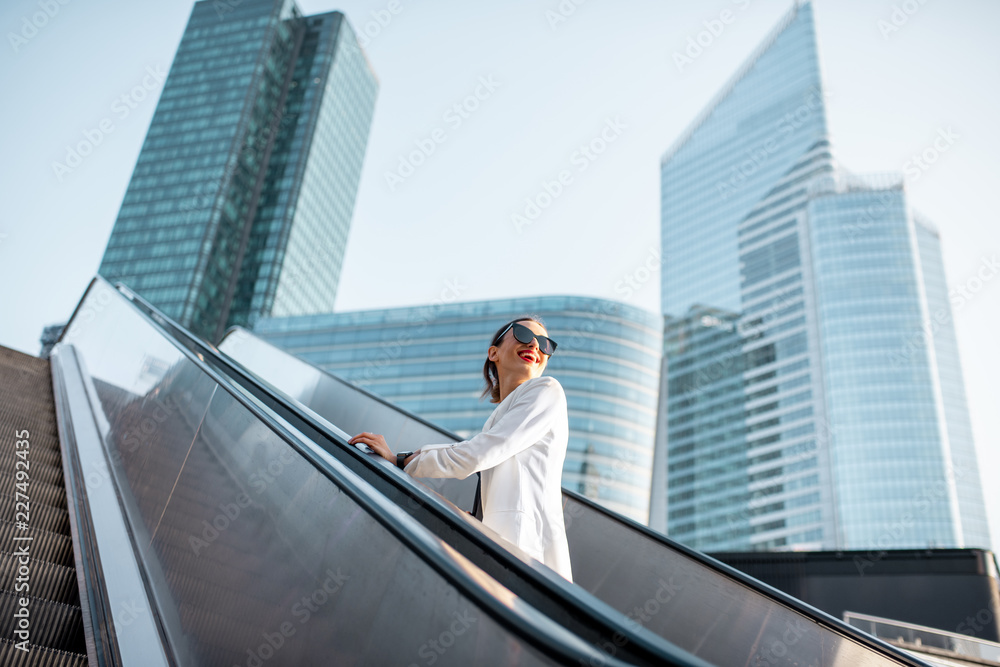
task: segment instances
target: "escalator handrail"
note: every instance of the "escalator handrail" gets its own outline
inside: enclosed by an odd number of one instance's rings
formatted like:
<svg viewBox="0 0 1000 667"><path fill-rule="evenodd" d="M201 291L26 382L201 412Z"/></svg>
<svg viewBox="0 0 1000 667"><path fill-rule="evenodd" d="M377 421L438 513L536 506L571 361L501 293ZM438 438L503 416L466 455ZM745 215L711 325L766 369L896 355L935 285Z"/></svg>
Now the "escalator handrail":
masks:
<svg viewBox="0 0 1000 667"><path fill-rule="evenodd" d="M536 588L556 600L561 607L571 607L573 615L591 618L591 627L603 628L609 642L614 635L624 636L632 652L650 664L662 664L667 660L673 664L709 667L704 660L685 651L647 629L627 623L626 617L553 573L544 575L538 569L517 558L480 531L454 519L455 507L411 480L393 466L374 464L372 456L363 454L321 423L316 423L294 402L207 343L199 339L121 283L114 285L120 294L135 307L137 312L177 347L185 356L287 442L310 463L336 483L330 461L313 450L306 433L304 441L281 422L287 419L293 429L300 429L296 421L364 461L396 486L401 486L412 496L418 496L419 507L430 509L450 523L454 529ZM491 596L441 549L435 561L436 569L460 590L472 589L479 595L467 595L487 609L491 603L496 615L505 621L513 612ZM407 529L411 534L420 528L418 535L426 541L431 539L432 532L380 493L366 490L369 495L365 505L383 508L383 513L373 512L373 516L395 534L402 529L397 520L405 516ZM626 664L599 650L601 644L585 642L553 618L529 606L538 616L585 645L589 652L572 657L584 662L594 659L604 664ZM544 650L548 635L529 623L511 623L507 625L532 638ZM215 368L215 363L238 375L251 385L249 389ZM579 649L562 640L557 647L564 655ZM286 415L272 414L273 408L265 403L265 398L282 406ZM356 476L344 463L329 455L342 471ZM189 349L185 342L197 348L199 353ZM439 542L433 542L433 549L440 549ZM420 556L420 549L410 546Z"/></svg>
<svg viewBox="0 0 1000 667"><path fill-rule="evenodd" d="M457 442L464 440L459 435L424 418L394 404L382 397L366 389L310 363L299 357L277 347L242 326L233 326L227 330L220 341L220 345L229 335L238 335L242 332L271 347L278 352L289 356L356 392L362 394L366 397L385 406L426 427L439 433L446 438ZM257 379L266 383L266 380L255 375ZM218 352L220 346L213 346Z"/></svg>
<svg viewBox="0 0 1000 667"><path fill-rule="evenodd" d="M595 501L569 489L563 488L562 494L602 515L608 520L622 525L625 529L640 533L645 538L686 556L730 579L757 592L776 603L790 608L829 630L887 654L895 659L918 665L925 664L899 648L870 635L834 616L784 592L704 553L678 542L634 520L607 509ZM222 338L242 331L279 352L289 356L316 371L362 394L455 442L465 440L458 435L438 425L434 424L383 398L274 345L242 327L231 327Z"/></svg>

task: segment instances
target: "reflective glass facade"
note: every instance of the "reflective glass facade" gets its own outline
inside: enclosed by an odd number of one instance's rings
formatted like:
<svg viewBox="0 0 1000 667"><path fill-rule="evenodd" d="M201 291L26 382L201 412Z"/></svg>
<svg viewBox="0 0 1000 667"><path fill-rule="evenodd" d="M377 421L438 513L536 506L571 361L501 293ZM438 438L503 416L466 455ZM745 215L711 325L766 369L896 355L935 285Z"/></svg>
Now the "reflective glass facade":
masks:
<svg viewBox="0 0 1000 667"><path fill-rule="evenodd" d="M665 354L649 525L701 550L888 548L936 546L988 546L983 506L936 233L914 222L898 177L853 178L835 164L827 131L811 4L795 6L665 158L661 167L663 253L669 260L662 273ZM900 363L897 355L933 310L947 313L948 324L932 342ZM970 488L960 493L955 483L960 474Z"/></svg>
<svg viewBox="0 0 1000 667"><path fill-rule="evenodd" d="M558 379L566 391L570 424L569 450L564 467L563 485L645 524L647 518L656 416L661 337L660 319L652 313L612 301L580 297L550 296L463 303L438 303L426 306L294 317L262 319L254 332L308 361L373 392L399 406L466 438L479 432L496 405L479 397L484 386L482 370L491 338L505 322L528 314L540 317L559 346L545 373Z"/></svg>
<svg viewBox="0 0 1000 667"><path fill-rule="evenodd" d="M99 270L104 277L125 283L204 338L216 340L229 324L245 323L270 312L321 312L332 307L378 84L343 16L337 12L305 18L289 0L244 0L238 4L203 1L195 5L169 73ZM314 272L310 281L300 278L306 270Z"/></svg>
<svg viewBox="0 0 1000 667"><path fill-rule="evenodd" d="M906 348L933 345L926 353L933 354L936 363L931 366L936 371L944 417L956 497L963 541L971 546L989 546L989 530L976 453L951 309L951 298L955 297L957 308L964 304L964 298L959 291L954 294L947 289L939 235L932 223L915 214L913 221L919 256L923 291L926 297L926 314L920 334L911 335L906 341ZM904 350L902 359L894 358L897 363L904 363L908 356Z"/></svg>
<svg viewBox="0 0 1000 667"><path fill-rule="evenodd" d="M840 525L839 546L856 549L881 544L913 546L956 546L973 539L972 546L984 546L985 533L964 535L959 513L957 479L962 486L978 476L975 467L960 469L952 454L938 370L958 364L936 362L935 343L913 346L914 335L921 339L932 301L925 290L915 226L908 212L902 188L876 189L848 183L816 195L809 204L822 359L829 419L837 426L831 448L832 476ZM927 254L940 258L940 250L929 248ZM970 487L979 489L978 478Z"/></svg>
<svg viewBox="0 0 1000 667"><path fill-rule="evenodd" d="M827 130L810 4L793 9L687 133L679 139L663 159L661 169L662 246L673 251L663 268L661 296L664 314L683 314L695 303L736 311L741 309L740 253L743 245L756 239L740 238L741 222L763 205L771 206L771 214L783 212L779 205L815 172L828 171ZM766 218L759 220L754 232L768 224Z"/></svg>

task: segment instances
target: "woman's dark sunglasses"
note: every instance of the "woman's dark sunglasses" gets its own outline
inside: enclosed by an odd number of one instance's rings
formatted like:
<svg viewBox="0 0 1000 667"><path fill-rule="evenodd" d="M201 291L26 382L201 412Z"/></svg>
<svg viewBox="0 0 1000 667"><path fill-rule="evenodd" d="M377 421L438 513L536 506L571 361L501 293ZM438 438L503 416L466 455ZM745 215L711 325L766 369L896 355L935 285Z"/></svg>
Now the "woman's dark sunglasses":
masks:
<svg viewBox="0 0 1000 667"><path fill-rule="evenodd" d="M537 340L539 351L548 356L552 355L557 347L557 343L551 339L545 336L537 334L527 327L518 323L513 323L507 326L497 337L495 344L499 344L506 332L512 328L515 339L519 342L526 345L531 343L533 340Z"/></svg>

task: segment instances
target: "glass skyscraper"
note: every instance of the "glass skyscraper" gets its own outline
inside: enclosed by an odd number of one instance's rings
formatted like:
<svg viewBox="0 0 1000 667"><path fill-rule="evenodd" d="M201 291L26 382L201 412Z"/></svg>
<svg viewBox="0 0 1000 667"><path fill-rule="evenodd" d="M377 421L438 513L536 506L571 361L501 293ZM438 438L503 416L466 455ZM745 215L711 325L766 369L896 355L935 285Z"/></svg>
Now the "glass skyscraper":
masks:
<svg viewBox="0 0 1000 667"><path fill-rule="evenodd" d="M504 322L526 315L540 316L558 347L545 372L559 380L567 395L570 433L562 485L579 492L613 510L643 523L647 522L656 417L661 338L659 316L615 301L571 296L550 296L461 303L437 303L432 305L259 320L255 329L257 334L304 359L465 438L480 432L495 405L480 397L484 384L481 373L491 338Z"/></svg>
<svg viewBox="0 0 1000 667"><path fill-rule="evenodd" d="M98 272L112 281L122 281L188 328L214 342L230 324L247 324L262 316L332 311L378 84L350 26L340 12L304 17L291 0L246 0L231 2L196 2L172 65Z"/></svg>
<svg viewBox="0 0 1000 667"><path fill-rule="evenodd" d="M881 549L936 546L990 546L937 232L911 211L901 177L855 177L836 165L827 128L811 3L796 4L664 158L661 165L662 244L667 261L661 276L665 342L650 516L651 526L701 550L810 549Z"/></svg>

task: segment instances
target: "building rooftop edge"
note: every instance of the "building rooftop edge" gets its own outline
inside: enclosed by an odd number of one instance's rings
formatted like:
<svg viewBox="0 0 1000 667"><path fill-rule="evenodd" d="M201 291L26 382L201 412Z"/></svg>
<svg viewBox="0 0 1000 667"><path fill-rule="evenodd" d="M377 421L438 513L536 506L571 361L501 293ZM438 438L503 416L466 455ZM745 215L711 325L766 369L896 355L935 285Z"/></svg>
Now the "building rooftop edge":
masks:
<svg viewBox="0 0 1000 667"><path fill-rule="evenodd" d="M522 310L529 314L534 310L539 310L540 302L544 300L561 300L567 304L585 304L613 306L604 313L613 314L654 326L658 329L662 326L662 317L657 312L612 299L579 295L551 294L534 296L504 297L471 301L439 301L411 305L380 308L362 309L298 315L262 317L255 325L255 330L267 330L270 322L279 321L321 321L325 318L347 318L376 313L415 313L430 310L450 312L457 309L507 302L512 304L512 310ZM568 305L567 310L578 310L579 306ZM547 310L552 308L546 305Z"/></svg>
<svg viewBox="0 0 1000 667"><path fill-rule="evenodd" d="M662 156L660 161L661 167L673 157L705 122L718 106L732 91L735 87L749 72L754 66L762 55L770 48L781 34L791 23L803 7L812 5L810 0L803 2L796 0L791 8L770 31L752 53L736 71L722 86L702 110L670 146Z"/></svg>

